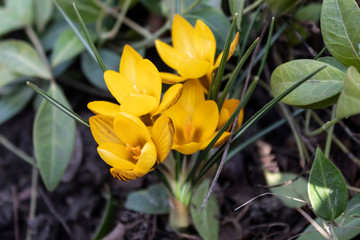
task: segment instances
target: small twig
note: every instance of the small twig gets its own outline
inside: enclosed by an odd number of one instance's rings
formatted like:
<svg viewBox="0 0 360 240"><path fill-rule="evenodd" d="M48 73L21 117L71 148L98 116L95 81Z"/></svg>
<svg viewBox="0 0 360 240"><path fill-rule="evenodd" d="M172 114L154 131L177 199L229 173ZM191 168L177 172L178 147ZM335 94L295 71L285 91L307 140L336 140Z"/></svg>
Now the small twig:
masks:
<svg viewBox="0 0 360 240"><path fill-rule="evenodd" d="M314 227L323 237L327 239L331 239L330 235L322 228L321 227L317 222L313 219L304 211L300 208L297 208L297 211L303 215L310 223L310 224L314 226Z"/></svg>
<svg viewBox="0 0 360 240"><path fill-rule="evenodd" d="M259 187L268 188L274 188L288 185L296 181L307 171L305 167L296 177L292 179L279 184L273 185L258 185Z"/></svg>
<svg viewBox="0 0 360 240"><path fill-rule="evenodd" d="M17 190L15 186L13 186L11 187L12 197L13 206L14 218L14 239L16 240L20 240L19 227L19 222L18 207L19 203L17 194Z"/></svg>
<svg viewBox="0 0 360 240"><path fill-rule="evenodd" d="M33 220L35 217L36 209L37 197L38 179L38 172L37 168L33 167L32 169L31 188L30 208L29 212L28 221L29 222L33 221ZM28 226L26 233L26 240L31 240L32 229Z"/></svg>

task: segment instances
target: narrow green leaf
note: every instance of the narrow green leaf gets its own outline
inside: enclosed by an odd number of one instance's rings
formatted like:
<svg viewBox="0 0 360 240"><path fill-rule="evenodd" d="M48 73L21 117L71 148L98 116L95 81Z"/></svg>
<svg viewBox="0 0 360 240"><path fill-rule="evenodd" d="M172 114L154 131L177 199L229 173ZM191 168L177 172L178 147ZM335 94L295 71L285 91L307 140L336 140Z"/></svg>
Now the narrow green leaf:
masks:
<svg viewBox="0 0 360 240"><path fill-rule="evenodd" d="M139 212L150 214L165 214L169 213L169 201L166 189L163 185L153 185L147 189L134 192L130 193L127 198L125 205L127 209Z"/></svg>
<svg viewBox="0 0 360 240"><path fill-rule="evenodd" d="M10 69L14 72L21 75L26 76L30 76L39 77L45 79L49 79L51 76L51 74L47 68L42 62L33 47L27 43L23 41L17 40L7 40L0 43L0 64L2 64Z"/></svg>
<svg viewBox="0 0 360 240"><path fill-rule="evenodd" d="M244 7L246 1L244 0L229 0L229 5L230 11L234 18L234 14L237 13L238 13L239 17L237 18L237 22L236 22L238 30L240 30L241 26L241 22L243 13Z"/></svg>
<svg viewBox="0 0 360 240"><path fill-rule="evenodd" d="M341 173L337 168L322 152L319 148L317 148L315 157L313 165L310 173L308 187L308 193L311 205L319 217L327 221L331 221L338 217L339 215L343 213L346 207L348 198L348 193L345 181Z"/></svg>
<svg viewBox="0 0 360 240"><path fill-rule="evenodd" d="M354 66L360 71L360 34L359 36L360 28L360 10L356 0L324 0L322 5L321 20L321 30L325 45L331 54L342 63L347 66Z"/></svg>
<svg viewBox="0 0 360 240"><path fill-rule="evenodd" d="M73 7L73 3L75 3L80 13L83 18L84 22L89 23L95 22L98 18L99 15L101 11L101 7L97 5L95 1L83 0L61 0L57 2L59 5L70 19L73 21L78 21L78 19L75 12L74 11Z"/></svg>
<svg viewBox="0 0 360 240"><path fill-rule="evenodd" d="M303 0L267 0L267 2L272 13L276 16L281 16L286 14L290 12L295 9L295 7Z"/></svg>
<svg viewBox="0 0 360 240"><path fill-rule="evenodd" d="M5 122L11 118L23 109L28 103L29 102L33 95L33 91L26 86L27 85L21 84L23 85L16 86L12 88L10 92L5 95L0 95L1 96L0 101L0 124L1 124Z"/></svg>
<svg viewBox="0 0 360 240"><path fill-rule="evenodd" d="M347 69L348 68L333 57L327 56L326 57L322 57L317 59L317 61L323 62L328 64L336 68L337 68L341 71L345 73L346 73Z"/></svg>
<svg viewBox="0 0 360 240"><path fill-rule="evenodd" d="M358 71L357 71L355 67L352 66L348 68L345 78L344 83L344 87L341 93L337 104L336 111L336 117L340 119L345 118L347 118L352 115L359 114L360 112L360 75Z"/></svg>
<svg viewBox="0 0 360 240"><path fill-rule="evenodd" d="M54 4L53 3L51 0L32 0L34 1L35 13L35 20L36 26L38 31L42 32L44 29L49 20L53 17Z"/></svg>
<svg viewBox="0 0 360 240"><path fill-rule="evenodd" d="M214 195L212 195L203 210L200 213L199 210L206 195L209 189L210 183L210 179L205 179L199 186L193 194L191 200L190 211L192 219L196 229L200 235L204 240L214 240L218 239L219 235L219 220L218 216L219 212L219 208L216 199Z"/></svg>
<svg viewBox="0 0 360 240"><path fill-rule="evenodd" d="M71 158L74 149L75 137L75 121L51 104L50 102L43 100L36 114L35 121L34 120L33 138L35 154L42 179L46 187L49 191L53 191L58 186ZM70 108L70 105L59 87L52 83L48 92L48 95L60 102L68 108Z"/></svg>
<svg viewBox="0 0 360 240"><path fill-rule="evenodd" d="M355 237L360 234L360 228L358 227L360 224L360 218L353 216L354 215L359 215L360 211L360 194L355 195L349 202L344 212L344 214L335 219L335 223L336 227L335 229L335 233L338 239L344 240L348 240L355 239ZM321 240L326 239L310 224L304 231L302 235L296 239L301 240ZM317 218L315 221L321 226L323 227L321 218Z"/></svg>
<svg viewBox="0 0 360 240"><path fill-rule="evenodd" d="M292 198L308 201L307 186L307 180L302 177L300 177L291 183L283 185L284 186L274 187L269 189L271 192L282 196L286 196ZM272 172L265 171L264 175L267 183L270 186L278 185L294 179L299 176L293 173L281 172L276 172L272 173ZM279 198L283 203L286 206L290 208L297 208L306 205L306 203L287 198L279 197Z"/></svg>
<svg viewBox="0 0 360 240"><path fill-rule="evenodd" d="M303 59L305 60L294 60L281 65L274 70L271 77L271 86L274 96L277 96L300 78L321 67L328 66L324 70L315 75L283 99L282 102L294 106L305 108L322 108L331 105L335 103L339 94L343 87L345 74L336 68L325 63L314 60Z"/></svg>
<svg viewBox="0 0 360 240"><path fill-rule="evenodd" d="M85 50L85 46L84 46L76 35L72 30L73 29L68 29L64 31L63 31L59 37L57 39L53 50L51 63L53 67L57 66L62 63L76 56Z"/></svg>

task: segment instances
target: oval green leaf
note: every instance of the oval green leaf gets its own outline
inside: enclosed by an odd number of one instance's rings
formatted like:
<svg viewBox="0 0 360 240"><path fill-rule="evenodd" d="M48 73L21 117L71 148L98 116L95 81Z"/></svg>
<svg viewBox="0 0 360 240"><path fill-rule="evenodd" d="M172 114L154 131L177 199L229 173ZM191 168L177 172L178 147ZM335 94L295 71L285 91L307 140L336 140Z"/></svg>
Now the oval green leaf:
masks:
<svg viewBox="0 0 360 240"><path fill-rule="evenodd" d="M325 45L331 54L342 63L347 66L354 66L360 71L360 23L360 10L358 5L355 0L324 0L322 5L321 22L321 30Z"/></svg>
<svg viewBox="0 0 360 240"><path fill-rule="evenodd" d="M39 77L44 79L48 79L51 77L51 73L47 68L42 62L32 46L27 43L23 41L15 40L8 40L0 42L0 63L7 67L14 72L24 76L30 76Z"/></svg>
<svg viewBox="0 0 360 240"><path fill-rule="evenodd" d="M311 205L319 217L327 221L331 221L333 220L343 213L346 207L348 198L348 193L345 181L341 173L337 168L322 152L319 148L317 148L315 157L314 162L312 168L310 172L308 188L308 193Z"/></svg>
<svg viewBox="0 0 360 240"><path fill-rule="evenodd" d="M192 219L196 229L200 235L204 240L214 240L218 239L219 231L219 218L218 220L219 208L216 199L214 195L212 195L201 212L199 214L199 210L209 189L210 183L210 179L205 179L198 187L192 196L191 204L190 209Z"/></svg>
<svg viewBox="0 0 360 240"><path fill-rule="evenodd" d="M1 63L0 64L0 88L8 84L13 82L19 78L20 76L19 74L15 73L5 65Z"/></svg>
<svg viewBox="0 0 360 240"><path fill-rule="evenodd" d="M53 191L58 186L71 158L74 149L75 137L75 121L60 110L44 99L36 113L35 122L34 120L33 138L35 154L41 176L46 187L49 191ZM48 92L49 95L70 109L70 105L60 88L54 84L52 84Z"/></svg>
<svg viewBox="0 0 360 240"><path fill-rule="evenodd" d="M347 118L352 115L359 114L360 112L360 75L358 71L357 71L355 67L352 66L348 68L345 78L344 83L344 87L339 97L339 98L336 109L336 117L340 119L345 118Z"/></svg>
<svg viewBox="0 0 360 240"><path fill-rule="evenodd" d="M62 32L58 38L55 43L54 49L53 50L51 63L53 67L57 66L62 63L68 60L73 58L85 50L85 47L76 35L71 29L68 29L63 32Z"/></svg>
<svg viewBox="0 0 360 240"><path fill-rule="evenodd" d="M335 103L339 94L343 87L343 83L345 74L338 69L327 64L317 61L304 59L306 60L294 60L281 65L274 70L271 77L271 87L275 98L300 79L319 68L326 65L327 67L315 75L297 88L283 99L282 102L294 106L305 108L323 108L331 105Z"/></svg>
<svg viewBox="0 0 360 240"><path fill-rule="evenodd" d="M34 0L35 17L35 21L36 25L38 31L41 32L44 30L45 26L48 22L53 16L54 6L54 4L52 0Z"/></svg>
<svg viewBox="0 0 360 240"><path fill-rule="evenodd" d="M283 203L286 206L290 208L296 208L304 206L306 203L295 200L298 199L308 201L307 186L307 181L303 177L299 177L298 179L289 184L283 185L284 186L274 187L269 189L271 192L285 197L278 197ZM293 173L279 172L274 173L266 171L264 174L267 184L271 186L274 185L281 184L294 179L299 176ZM286 197L294 198L295 199L284 198Z"/></svg>
<svg viewBox="0 0 360 240"><path fill-rule="evenodd" d="M326 56L327 57L322 57L317 59L317 61L323 62L328 64L334 67L339 69L341 71L345 73L346 73L347 69L347 67L341 63L335 58L334 57Z"/></svg>

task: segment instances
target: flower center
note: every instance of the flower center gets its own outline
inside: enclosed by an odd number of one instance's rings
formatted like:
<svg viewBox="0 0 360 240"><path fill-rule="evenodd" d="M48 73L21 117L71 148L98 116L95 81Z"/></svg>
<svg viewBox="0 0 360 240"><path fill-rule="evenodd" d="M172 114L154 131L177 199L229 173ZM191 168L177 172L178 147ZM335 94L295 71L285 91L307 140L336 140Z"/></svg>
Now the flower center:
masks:
<svg viewBox="0 0 360 240"><path fill-rule="evenodd" d="M134 153L133 154L132 158L136 160L138 160L141 154L141 150L140 146L138 146L134 147L129 144L126 144L126 150L132 152L130 153Z"/></svg>
<svg viewBox="0 0 360 240"><path fill-rule="evenodd" d="M191 142L193 138L195 128L194 127L194 122L189 119L187 119L184 127L184 133L185 141L187 142Z"/></svg>

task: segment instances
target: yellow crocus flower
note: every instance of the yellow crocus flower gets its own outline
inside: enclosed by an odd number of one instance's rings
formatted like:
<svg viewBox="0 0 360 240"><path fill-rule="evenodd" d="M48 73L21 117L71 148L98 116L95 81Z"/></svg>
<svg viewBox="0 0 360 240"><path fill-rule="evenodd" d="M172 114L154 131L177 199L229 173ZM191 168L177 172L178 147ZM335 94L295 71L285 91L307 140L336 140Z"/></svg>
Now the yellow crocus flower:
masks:
<svg viewBox="0 0 360 240"><path fill-rule="evenodd" d="M228 120L235 111L238 106L240 101L236 99L225 99L225 100L221 109L219 119L217 130L220 130ZM236 125L236 129L238 129L241 125L243 121L244 113L244 108L242 108L239 114L239 116ZM231 124L227 130L230 131L232 125Z"/></svg>
<svg viewBox="0 0 360 240"><path fill-rule="evenodd" d="M210 85L211 77L212 72L219 67L219 66L223 53L219 54L219 55L214 63L216 48L216 40L210 28L201 20L198 19L194 27L182 17L177 14L175 14L172 27L172 39L173 47L159 40L154 41L156 48L161 58L168 66L177 71L178 75L170 73L161 72L160 74L163 82L165 83L172 84L182 82L188 79L199 79L204 88L208 90ZM239 33L237 33L234 40L231 44L228 59L233 55L239 40Z"/></svg>
<svg viewBox="0 0 360 240"><path fill-rule="evenodd" d="M115 97L119 104L103 101L93 101L88 104L89 109L96 114L99 114L114 117L120 112L130 113L136 116L140 116L148 114L153 117L164 111L174 104L180 96L182 91L182 84L177 84L170 87L164 95L162 101L160 102L162 87L161 79L158 71L154 64L148 60L142 58L130 45L125 45L120 63L119 72L108 70L104 72L104 78L107 86L112 95Z"/></svg>
<svg viewBox="0 0 360 240"><path fill-rule="evenodd" d="M126 181L138 178L153 170L156 164L162 162L166 157L171 149L174 133L174 127L170 118L163 116L159 117L155 122L152 128L149 129L139 118L132 114L126 113L119 113L114 117L103 115L96 115L90 118L90 128L95 140L99 145L97 150L101 158L112 167L110 170L112 176L120 180Z"/></svg>
<svg viewBox="0 0 360 240"><path fill-rule="evenodd" d="M219 117L219 112L217 104L211 100L206 100L201 86L199 82L194 80L185 81L183 88L183 92L177 103L162 114L171 118L174 124L175 130L175 134L172 149L176 150L184 154L192 154L207 147L207 146L216 135L217 133L216 129L218 125ZM225 132L217 142L214 147L218 146L228 138L230 132Z"/></svg>

